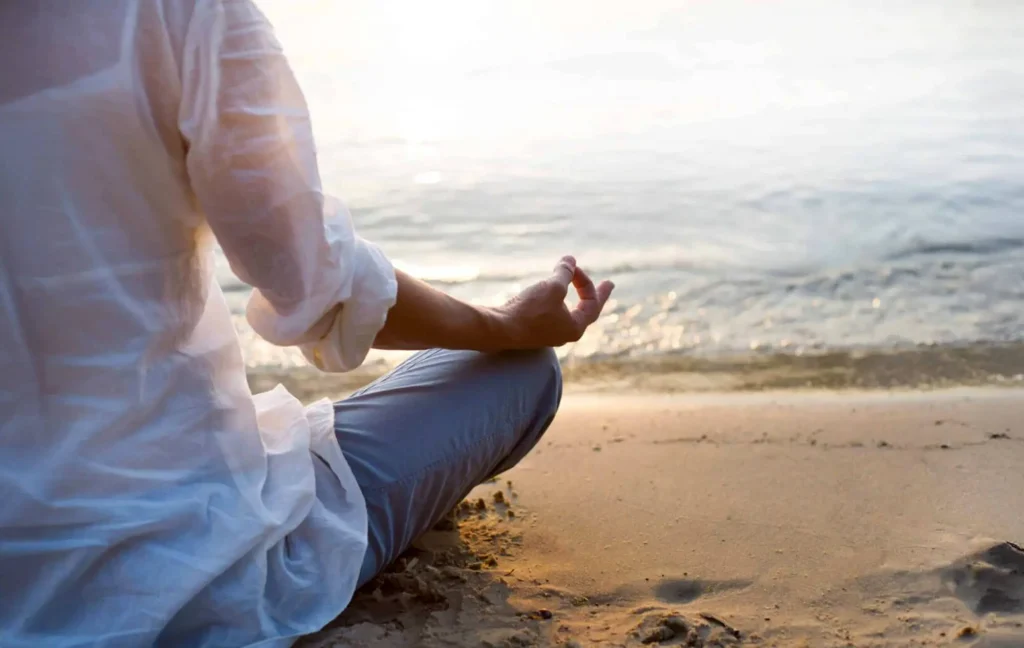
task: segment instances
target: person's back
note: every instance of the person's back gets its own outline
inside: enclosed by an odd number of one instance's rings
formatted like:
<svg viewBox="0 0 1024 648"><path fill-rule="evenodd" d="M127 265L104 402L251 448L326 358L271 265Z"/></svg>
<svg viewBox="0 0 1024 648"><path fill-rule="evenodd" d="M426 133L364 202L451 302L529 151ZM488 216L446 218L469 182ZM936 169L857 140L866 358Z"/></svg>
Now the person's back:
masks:
<svg viewBox="0 0 1024 648"><path fill-rule="evenodd" d="M0 583L0 645L148 645L158 641L156 619L166 623L163 640L239 645L268 636L317 627L336 613L354 584L336 569L323 575L304 573L321 547L304 546L302 533L292 533L288 546L273 547L298 524L338 526L327 562L349 552L358 564L362 549L355 528L307 515L314 506L309 431L300 403L280 392L252 403L228 310L208 264L213 239L189 182L185 142L177 126L215 97L203 97L206 71L192 69L203 49L219 45L203 33L217 30L226 10L219 3L176 0L38 0L0 4L0 22L18 37L0 40L0 138L5 150L0 185L0 439ZM323 592L286 587L289 580L338 578L325 605ZM338 507L359 509L355 499Z"/></svg>
<svg viewBox="0 0 1024 648"><path fill-rule="evenodd" d="M569 256L548 276L499 309L468 305L395 270L378 249L356 235L346 209L321 191L309 116L301 92L267 21L249 0L35 0L0 3L0 119L0 502L0 646L208 646L289 645L295 637L320 629L344 609L358 584L367 582L481 481L516 464L536 443L555 415L561 394L559 366L551 348L576 339L597 319L613 288L609 281L596 286ZM283 388L251 395L230 314L211 267L214 238L238 276L253 287L246 315L255 332L273 344L297 347L318 369L343 372L361 364L371 347L425 350L345 401L303 405ZM582 298L572 311L563 302L571 285Z"/></svg>

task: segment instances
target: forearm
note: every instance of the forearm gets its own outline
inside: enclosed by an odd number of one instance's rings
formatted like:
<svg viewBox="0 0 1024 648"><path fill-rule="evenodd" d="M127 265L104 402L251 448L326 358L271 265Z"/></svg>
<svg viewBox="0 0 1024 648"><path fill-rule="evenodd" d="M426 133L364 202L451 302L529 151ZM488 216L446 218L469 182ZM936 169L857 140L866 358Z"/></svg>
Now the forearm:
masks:
<svg viewBox="0 0 1024 648"><path fill-rule="evenodd" d="M506 320L496 311L466 303L435 289L403 272L395 270L398 286L396 304L389 310L385 326L378 332L373 346L378 349L409 350L436 348L493 352L516 348L516 338Z"/></svg>

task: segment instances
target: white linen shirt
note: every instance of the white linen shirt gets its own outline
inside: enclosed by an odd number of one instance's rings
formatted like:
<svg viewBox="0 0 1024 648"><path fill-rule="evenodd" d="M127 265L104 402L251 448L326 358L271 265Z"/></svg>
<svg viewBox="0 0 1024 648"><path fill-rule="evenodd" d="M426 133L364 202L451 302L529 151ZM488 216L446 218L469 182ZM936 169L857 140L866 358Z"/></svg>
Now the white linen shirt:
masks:
<svg viewBox="0 0 1024 648"><path fill-rule="evenodd" d="M273 344L297 346L323 370L351 370L363 361L397 294L393 268L379 250L356 236L345 208L322 193L306 104L268 23L249 0L34 0L0 4L0 356L0 646L211 646L284 645L332 620L351 599L366 546L366 505L333 433L333 409L325 400L306 408L283 388L252 396L229 310L211 269L215 238L237 274L255 288L246 313L254 330Z"/></svg>

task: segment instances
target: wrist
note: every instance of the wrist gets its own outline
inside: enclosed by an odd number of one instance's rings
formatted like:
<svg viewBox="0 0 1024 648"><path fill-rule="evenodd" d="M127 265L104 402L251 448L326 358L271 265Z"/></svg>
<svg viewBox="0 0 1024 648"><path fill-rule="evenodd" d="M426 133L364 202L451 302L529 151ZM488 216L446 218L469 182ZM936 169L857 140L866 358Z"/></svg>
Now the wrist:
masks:
<svg viewBox="0 0 1024 648"><path fill-rule="evenodd" d="M517 349L521 347L522 337L522 332L515 319L510 313L500 308L481 308L481 315L484 321L485 339L482 350L489 352L497 352Z"/></svg>

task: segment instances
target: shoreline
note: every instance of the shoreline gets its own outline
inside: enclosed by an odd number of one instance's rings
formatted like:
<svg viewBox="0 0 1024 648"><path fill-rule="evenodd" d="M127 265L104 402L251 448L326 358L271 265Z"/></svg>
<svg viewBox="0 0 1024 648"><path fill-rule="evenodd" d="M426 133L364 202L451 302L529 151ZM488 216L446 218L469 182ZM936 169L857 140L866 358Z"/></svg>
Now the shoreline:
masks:
<svg viewBox="0 0 1024 648"><path fill-rule="evenodd" d="M562 358L562 367L567 393L680 394L787 392L802 393L826 390L847 393L862 391L932 391L968 387L1024 388L1024 343L931 346L897 349L830 351L813 354L728 354L715 357L679 355L660 355L623 358ZM341 374L323 373L310 366L290 367L261 366L248 368L248 379L254 394L282 384L304 403L324 397L336 400L373 381L390 370L394 362L377 361L368 363L352 372Z"/></svg>
<svg viewBox="0 0 1024 648"><path fill-rule="evenodd" d="M497 483L483 485L470 495L490 503L498 490L516 514L511 520L496 503L460 522L462 548L495 557L494 566L456 567L456 578L415 576L436 589L429 603L398 591L399 604L381 615L362 616L357 624L332 628L309 644L321 646L783 646L825 648L965 645L1004 648L1024 646L1024 549L1024 389L960 389L946 391L671 394L568 394L559 417L535 451ZM430 552L419 554L416 570L430 566ZM501 534L501 551L494 550L495 533Z"/></svg>

